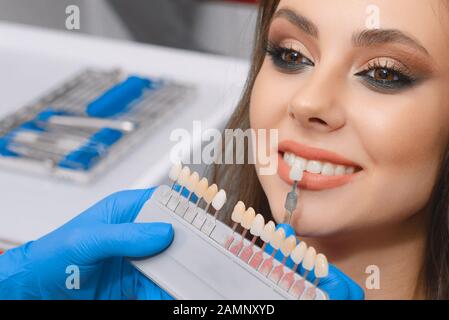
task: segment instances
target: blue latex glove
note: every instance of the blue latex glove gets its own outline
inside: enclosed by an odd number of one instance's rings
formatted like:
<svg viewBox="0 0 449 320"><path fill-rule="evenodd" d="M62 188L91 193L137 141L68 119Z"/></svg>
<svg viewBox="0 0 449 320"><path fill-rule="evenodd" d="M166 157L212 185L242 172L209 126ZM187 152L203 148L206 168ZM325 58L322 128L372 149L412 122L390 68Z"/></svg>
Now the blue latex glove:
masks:
<svg viewBox="0 0 449 320"><path fill-rule="evenodd" d="M331 300L364 300L364 292L362 288L345 274L332 264L329 264L329 273L326 278L320 279L318 286L321 289L326 292ZM287 237L295 234L293 228L287 224L279 224L276 229L279 228L284 228ZM274 257L280 261L282 261L284 257L280 251ZM315 279L313 272L308 274L307 279L313 282ZM291 267L295 264L289 257L285 265ZM271 254L273 249L269 244L266 249L267 253ZM302 267L298 267L298 271L302 276L305 271Z"/></svg>
<svg viewBox="0 0 449 320"><path fill-rule="evenodd" d="M124 191L116 193L99 202L61 227L38 240L8 251L0 256L0 299L172 299L169 295L135 269L125 257L144 257L153 255L165 249L173 240L173 227L168 223L132 223L143 206L153 193L154 189ZM77 283L73 281L74 269L66 268L71 265L79 267L79 290L72 288ZM68 282L70 290L66 287L66 280L72 276Z"/></svg>

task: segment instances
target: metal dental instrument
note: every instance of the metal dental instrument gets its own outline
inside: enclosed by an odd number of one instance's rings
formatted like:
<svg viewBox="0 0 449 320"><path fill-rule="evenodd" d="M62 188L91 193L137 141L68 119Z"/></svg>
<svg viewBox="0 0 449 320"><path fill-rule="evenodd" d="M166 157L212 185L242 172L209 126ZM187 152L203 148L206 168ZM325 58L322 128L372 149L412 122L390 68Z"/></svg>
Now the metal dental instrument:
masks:
<svg viewBox="0 0 449 320"><path fill-rule="evenodd" d="M298 195L296 192L297 187L298 183L302 178L303 174L303 168L295 165L291 168L290 172L289 177L293 182L293 185L291 190L287 195L284 206L285 210L285 216L284 223L286 223L290 224L291 218L292 215L297 206L298 199Z"/></svg>
<svg viewBox="0 0 449 320"><path fill-rule="evenodd" d="M107 119L88 117L62 116L56 115L51 117L48 121L51 124L66 126L99 129L106 127L108 128L115 129L127 132L131 132L135 130L137 125L133 121L128 121L112 119Z"/></svg>

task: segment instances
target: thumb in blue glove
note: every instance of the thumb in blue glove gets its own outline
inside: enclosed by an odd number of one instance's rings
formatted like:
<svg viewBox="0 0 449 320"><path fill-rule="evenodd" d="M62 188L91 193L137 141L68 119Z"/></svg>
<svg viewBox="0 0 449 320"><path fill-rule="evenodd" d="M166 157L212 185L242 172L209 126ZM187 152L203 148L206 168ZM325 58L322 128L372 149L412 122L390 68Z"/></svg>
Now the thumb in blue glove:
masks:
<svg viewBox="0 0 449 320"><path fill-rule="evenodd" d="M171 224L159 223L132 223L145 203L151 196L155 189L125 191L114 194L96 204L58 229L38 240L9 251L0 257L0 298L51 299L170 299L171 297L135 269L124 257L146 257L159 253L169 245L173 238L173 230Z"/></svg>

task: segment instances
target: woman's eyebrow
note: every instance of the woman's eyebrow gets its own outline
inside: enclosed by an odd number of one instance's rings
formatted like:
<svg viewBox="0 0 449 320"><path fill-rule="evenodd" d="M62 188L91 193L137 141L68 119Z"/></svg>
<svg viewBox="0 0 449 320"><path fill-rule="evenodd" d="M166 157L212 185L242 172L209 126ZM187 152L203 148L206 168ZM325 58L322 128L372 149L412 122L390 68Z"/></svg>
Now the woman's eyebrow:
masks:
<svg viewBox="0 0 449 320"><path fill-rule="evenodd" d="M353 35L352 40L354 46L365 46L367 47L380 44L397 43L405 44L414 48L422 52L427 55L429 55L429 53L425 47L417 40L401 31L396 29L371 29L365 30Z"/></svg>
<svg viewBox="0 0 449 320"><path fill-rule="evenodd" d="M401 43L412 47L422 52L428 56L429 54L427 50L419 41L399 30L395 29L367 29L369 30L364 30L353 35L352 40L354 46L362 47L363 46L369 47L375 45L391 43ZM319 38L319 29L311 20L290 8L284 7L275 12L273 19L278 18L284 18L307 34L315 38Z"/></svg>
<svg viewBox="0 0 449 320"><path fill-rule="evenodd" d="M307 34L318 39L319 33L317 26L307 18L304 16L288 8L282 8L275 12L273 19L280 17L284 18Z"/></svg>

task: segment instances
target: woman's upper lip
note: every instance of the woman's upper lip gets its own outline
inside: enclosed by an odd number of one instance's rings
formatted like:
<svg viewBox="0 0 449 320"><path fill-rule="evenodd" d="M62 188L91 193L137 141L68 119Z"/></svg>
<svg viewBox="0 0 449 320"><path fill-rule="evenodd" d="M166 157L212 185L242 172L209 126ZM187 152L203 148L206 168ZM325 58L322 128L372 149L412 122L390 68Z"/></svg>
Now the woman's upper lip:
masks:
<svg viewBox="0 0 449 320"><path fill-rule="evenodd" d="M287 152L292 153L300 157L310 160L326 161L335 164L339 165L351 166L359 169L363 168L360 165L334 152L312 147L289 140L284 140L279 143L278 150L283 153Z"/></svg>

